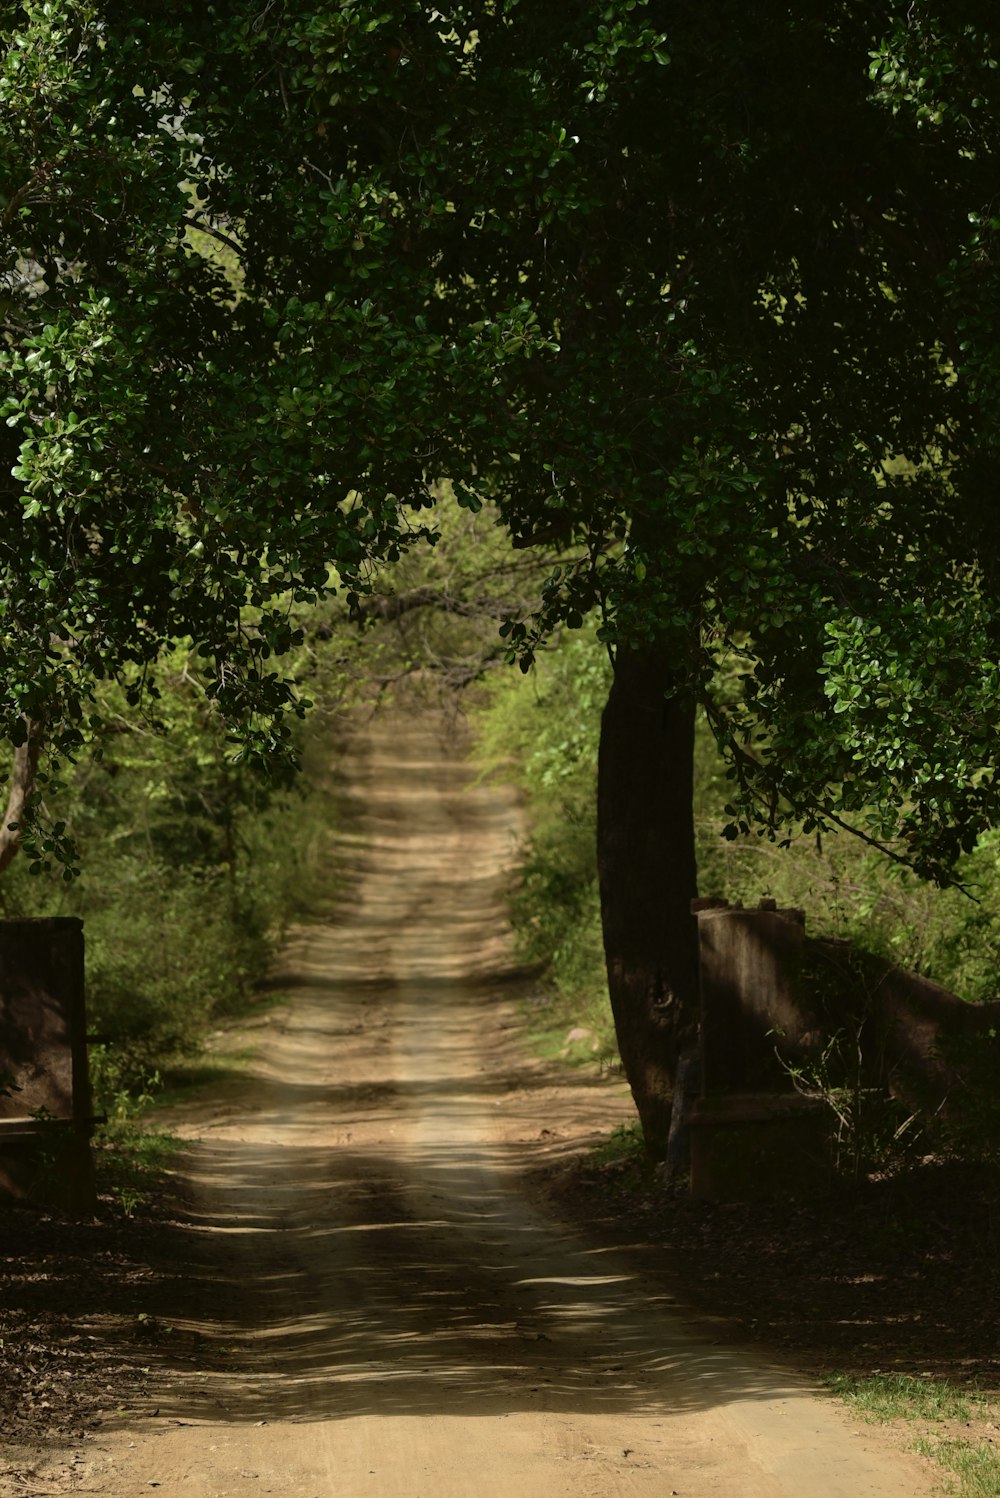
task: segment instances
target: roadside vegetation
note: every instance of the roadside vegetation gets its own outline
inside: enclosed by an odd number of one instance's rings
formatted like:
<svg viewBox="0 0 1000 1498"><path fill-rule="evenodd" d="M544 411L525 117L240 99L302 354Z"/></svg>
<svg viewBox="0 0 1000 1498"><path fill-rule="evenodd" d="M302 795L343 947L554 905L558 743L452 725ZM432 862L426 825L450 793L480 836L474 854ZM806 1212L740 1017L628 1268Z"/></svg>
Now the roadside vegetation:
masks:
<svg viewBox="0 0 1000 1498"><path fill-rule="evenodd" d="M477 759L484 773L512 778L526 799L529 830L518 883L511 896L511 917L520 958L540 971L546 1000L537 1006L532 1019L544 1050L558 1051L568 1044L575 1059L592 1061L595 1053L606 1060L616 1053L606 985L596 861L596 809L594 785L601 708L606 699L611 670L607 656L595 646L593 626L564 636L558 647L539 656L530 673L499 672L486 684L480 705L473 709ZM566 1042L565 1035L576 1029L586 1032L578 1042Z"/></svg>
<svg viewBox="0 0 1000 1498"><path fill-rule="evenodd" d="M601 715L612 671L606 656L594 647L592 620L583 630L565 633L554 648L538 655L530 673L503 672L493 675L472 715L477 734L476 756L484 772L512 776L526 799L529 826L519 884L512 897L512 918L521 957L539 968L550 996L538 1019L555 1027L587 1027L601 1038L601 1052L614 1048L601 939L597 881L594 789ZM697 731L695 810L700 894L752 907L762 898L774 898L780 908L804 908L809 933L849 939L861 949L923 974L971 1002L996 998L1000 985L1000 832L986 833L958 866L958 885L939 889L847 833L816 834L783 844L758 835L724 836L731 785L706 724Z"/></svg>
<svg viewBox="0 0 1000 1498"><path fill-rule="evenodd" d="M316 875L336 813L336 790L318 751L316 730L301 729L299 747L307 762L304 775L269 780L254 768L233 762L232 745L192 679L195 668L186 653L178 651L150 716L128 713L113 689L105 690L102 708L117 730L81 753L59 782L45 787L46 813L80 852L80 875L70 881L43 848L14 860L0 882L0 915L77 916L85 921L88 1026L95 1113L107 1116L95 1152L103 1189L131 1212L169 1153L169 1139L136 1125L166 1082L183 1081L213 1027L258 1003L272 954L291 920L308 910L316 895Z"/></svg>
<svg viewBox="0 0 1000 1498"><path fill-rule="evenodd" d="M935 1460L947 1474L947 1490L958 1498L994 1498L1000 1491L1000 1447L998 1441L1000 1408L976 1390L959 1389L946 1379L879 1374L853 1378L839 1373L826 1379L828 1387L865 1420L886 1424L907 1422L916 1428L910 1444L916 1451Z"/></svg>
<svg viewBox="0 0 1000 1498"><path fill-rule="evenodd" d="M2 885L4 915L72 915L84 918L87 942L89 1030L97 1038L98 1064L113 1087L143 1083L151 1069L172 1068L196 1052L208 1027L221 1016L235 1012L248 1000L288 919L309 902L310 869L319 856L330 795L315 783L270 782L233 760L211 713L194 700L180 672L158 704L155 723L122 720L120 733L95 753L83 756L55 792L54 807L83 854L81 876L68 883L56 871L16 859Z"/></svg>
<svg viewBox="0 0 1000 1498"><path fill-rule="evenodd" d="M936 888L847 833L800 837L785 846L756 835L724 837L728 781L706 725L699 724L696 742L695 812L700 894L753 908L764 898L804 912L809 936L850 941L850 958L834 981L850 984L843 1026L827 1036L806 1065L788 1065L789 1079L798 1089L824 1097L832 1113L834 1168L847 1185L903 1169L939 1155L992 1170L1000 1143L1000 1038L991 1031L972 1041L949 1040L944 1055L953 1078L945 1107L939 1093L902 1098L866 1085L870 1043L861 1040L870 974L885 962L918 972L971 1003L997 998L1000 969L1000 839L991 831L960 862L961 887ZM506 672L491 677L473 714L481 772L509 776L519 785L526 804L528 831L510 904L518 954L539 976L526 1016L539 1054L577 1066L620 1067L604 967L597 871L594 786L600 718L610 667L593 645L591 623L539 657L528 675ZM634 1153L644 1148L640 1131L628 1141ZM832 981L826 968L817 968L813 982Z"/></svg>

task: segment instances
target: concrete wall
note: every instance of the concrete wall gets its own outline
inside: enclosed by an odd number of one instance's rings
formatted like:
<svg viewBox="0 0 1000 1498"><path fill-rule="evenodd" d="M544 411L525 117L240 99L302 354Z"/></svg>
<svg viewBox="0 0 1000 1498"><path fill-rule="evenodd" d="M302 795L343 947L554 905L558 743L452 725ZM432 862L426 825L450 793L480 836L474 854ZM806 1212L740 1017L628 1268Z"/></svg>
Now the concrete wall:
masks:
<svg viewBox="0 0 1000 1498"><path fill-rule="evenodd" d="M0 1078L16 1088L0 1098L0 1191L19 1196L33 1192L72 1206L87 1206L93 1199L93 1180L89 1146L92 1111L87 1062L84 984L84 946L82 921L72 918L0 921Z"/></svg>
<svg viewBox="0 0 1000 1498"><path fill-rule="evenodd" d="M0 1100L0 1118L25 1117L43 1108L58 1119L89 1118L91 1110L87 1073L82 921L72 918L0 921L0 1073L8 1073L21 1090Z"/></svg>
<svg viewBox="0 0 1000 1498"><path fill-rule="evenodd" d="M970 1004L925 977L855 949L848 941L807 937L801 911L779 910L766 901L755 911L731 907L720 901L695 901L700 946L704 1094L788 1091L792 1082L774 1052L793 1064L815 1058L832 1035L841 1034L860 1059L864 1085L896 1092L923 1108L934 1108L961 1087L961 1069L954 1059L1000 1032L1000 1001Z"/></svg>
<svg viewBox="0 0 1000 1498"><path fill-rule="evenodd" d="M717 901L705 907L696 901L699 937L702 1026L702 1091L707 1094L723 1092L791 1091L791 1080L775 1055L780 1038L799 1048L816 1028L816 1017L804 1011L796 983L805 928L801 911L779 911L770 903L754 911L731 907Z"/></svg>

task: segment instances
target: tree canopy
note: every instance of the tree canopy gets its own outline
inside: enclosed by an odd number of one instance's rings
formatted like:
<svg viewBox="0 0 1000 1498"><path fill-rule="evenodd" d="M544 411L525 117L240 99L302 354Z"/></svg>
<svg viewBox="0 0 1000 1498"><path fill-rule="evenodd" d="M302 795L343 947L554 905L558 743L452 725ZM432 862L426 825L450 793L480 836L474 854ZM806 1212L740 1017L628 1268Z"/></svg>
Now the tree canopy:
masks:
<svg viewBox="0 0 1000 1498"><path fill-rule="evenodd" d="M283 208L255 169L235 179L244 159L224 156L239 130L236 90L245 56L221 25L225 77L197 90L201 45L220 22L216 13L146 7L144 19L115 6L59 3L8 7L0 84L4 318L0 363L4 381L0 663L2 729L18 744L31 724L44 722L52 749L72 753L95 718L91 684L107 676L124 678L133 702L155 688L155 664L173 639L187 640L206 662L209 691L248 755L271 756L288 742L280 718L297 694L273 663L295 640L293 611L337 585L356 593L372 560L395 557L412 527L400 506L427 502L419 454L392 433L426 417L427 381L415 376L404 337L360 294L342 304L333 284L306 301L300 275L267 274L271 250L243 256L237 236L254 236L253 209L279 220ZM225 192L240 203L221 220L213 196ZM265 160L274 143L273 129L252 146ZM245 7L238 23L251 35L254 15Z"/></svg>
<svg viewBox="0 0 1000 1498"><path fill-rule="evenodd" d="M991 24L975 7L751 8L728 0L672 11L629 1L539 12L502 0L482 6L247 4L125 6L52 2L8 7L0 88L4 251L3 727L16 741L41 717L55 746L71 750L88 717L88 682L125 672L136 695L167 640L188 637L211 663L211 691L250 753L273 753L293 688L273 666L295 631L289 609L342 582L350 593L416 534L430 481L447 475L468 505L492 495L518 545L554 538L567 549L536 618L511 625L511 647L525 658L553 625L602 606L608 643L667 650L679 687L706 702L738 778L733 822L848 819L937 874L997 811L991 765L998 710L992 568L994 222L990 217L997 70Z"/></svg>
<svg viewBox="0 0 1000 1498"><path fill-rule="evenodd" d="M577 551L552 578L541 615L512 631L514 645L529 650L559 619L575 624L590 605L602 607L611 648L651 649L669 660L676 690L704 702L735 773L733 827L846 822L939 878L998 812L992 765L997 728L996 617L989 586L991 487L984 477L995 403L984 397L994 348L989 311L995 292L987 207L993 194L996 38L980 17L916 5L901 19L891 7L750 7L719 3L667 13L654 6L592 7L526 22L508 7L474 48L475 85L491 103L467 136L448 263L467 277L466 317L480 300L496 316L520 290L550 345L500 374L511 460L482 458L516 538L559 535Z"/></svg>
<svg viewBox="0 0 1000 1498"><path fill-rule="evenodd" d="M280 759L302 693L279 659L297 639L299 611L338 588L355 608L379 566L429 534L423 518L440 479L471 509L490 499L515 546L559 548L538 607L504 625L511 657L526 666L555 627L577 627L595 607L616 669L602 782L608 963L629 970L649 1016L692 1008L687 919L695 875L690 818L690 732L699 703L731 764L731 829L846 825L939 880L1000 812L995 747L1000 720L995 483L999 468L995 185L999 76L996 20L980 0L866 6L590 0L566 9L502 0L428 8L419 0L319 5L313 0L153 0L138 13L116 0L34 0L5 7L0 85L0 226L3 232L0 728L19 748L27 779L42 735L58 756L102 728L93 683L118 677L134 704L155 690L156 665L172 641L187 641L242 755ZM660 950L615 956L612 886L645 932L671 907Z"/></svg>

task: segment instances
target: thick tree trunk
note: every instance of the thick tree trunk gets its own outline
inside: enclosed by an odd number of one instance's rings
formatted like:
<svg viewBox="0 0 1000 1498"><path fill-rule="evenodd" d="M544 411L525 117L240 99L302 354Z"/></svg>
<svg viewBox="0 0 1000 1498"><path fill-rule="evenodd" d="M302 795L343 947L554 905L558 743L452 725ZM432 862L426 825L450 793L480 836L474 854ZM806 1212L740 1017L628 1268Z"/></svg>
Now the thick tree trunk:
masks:
<svg viewBox="0 0 1000 1498"><path fill-rule="evenodd" d="M669 1130L672 1087L678 1056L696 1041L698 1022L697 926L689 908L697 892L693 808L694 705L688 698L670 695L673 683L668 665L654 652L621 652L617 660L614 680L602 720L598 783L598 857L604 941L611 1000L622 1061L637 1106L648 1150L659 1158L664 1154Z"/></svg>
<svg viewBox="0 0 1000 1498"><path fill-rule="evenodd" d="M22 827L24 815L35 789L42 738L42 723L28 721L26 725L27 731L25 742L14 750L7 805L0 828L0 874L6 869L19 849L23 833Z"/></svg>

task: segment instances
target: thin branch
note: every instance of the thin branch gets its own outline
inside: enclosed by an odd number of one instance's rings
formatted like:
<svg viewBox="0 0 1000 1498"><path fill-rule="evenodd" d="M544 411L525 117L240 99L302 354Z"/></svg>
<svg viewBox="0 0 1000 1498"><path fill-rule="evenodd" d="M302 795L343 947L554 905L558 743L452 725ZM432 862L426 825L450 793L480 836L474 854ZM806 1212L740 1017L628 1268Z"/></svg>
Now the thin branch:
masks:
<svg viewBox="0 0 1000 1498"><path fill-rule="evenodd" d="M914 870L913 860L895 851L891 847L839 816L812 796L796 797L780 784L761 762L736 742L732 735L725 732L722 716L716 707L706 699L701 703L713 727L717 724L736 763L741 782L745 787L752 778L768 782L775 801L781 795L796 816L813 818L831 823L878 851L903 868ZM975 903L980 903L966 886L956 881L952 886ZM775 807L772 803L772 818L767 824L773 832ZM720 734L716 732L716 739L721 743Z"/></svg>
<svg viewBox="0 0 1000 1498"><path fill-rule="evenodd" d="M425 585L406 593L372 597L359 603L351 616L355 622L365 622L372 620L396 620L409 613L426 608L438 609L444 613L467 618L487 617L500 619L507 605L488 599L464 599Z"/></svg>
<svg viewBox="0 0 1000 1498"><path fill-rule="evenodd" d="M49 174L49 169L47 165L36 171L26 183L13 194L0 217L0 229L7 229L37 183L47 178Z"/></svg>
<svg viewBox="0 0 1000 1498"><path fill-rule="evenodd" d="M185 223L190 227L215 239L232 250L242 259L245 252L242 246L236 241L221 231L192 215L185 215Z"/></svg>

